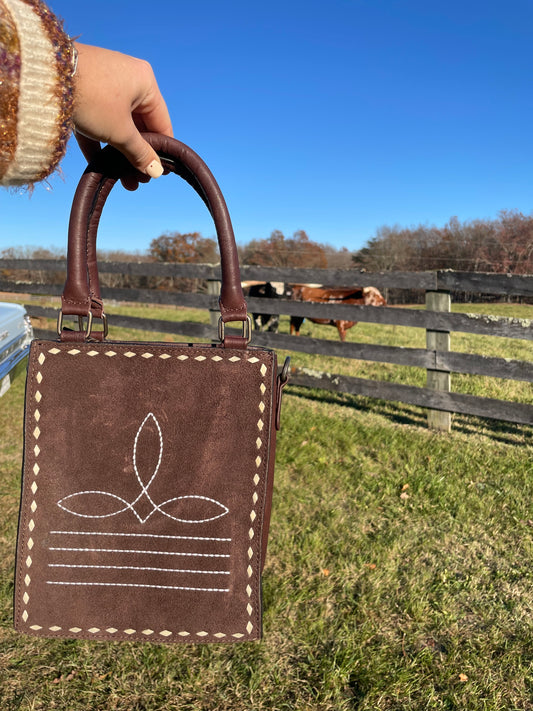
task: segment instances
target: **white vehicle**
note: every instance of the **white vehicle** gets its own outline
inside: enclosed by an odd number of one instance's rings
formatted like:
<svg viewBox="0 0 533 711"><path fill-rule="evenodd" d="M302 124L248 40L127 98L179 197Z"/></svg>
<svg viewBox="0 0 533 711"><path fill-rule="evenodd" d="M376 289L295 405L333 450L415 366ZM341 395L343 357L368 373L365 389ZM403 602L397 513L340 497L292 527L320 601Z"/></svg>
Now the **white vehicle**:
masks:
<svg viewBox="0 0 533 711"><path fill-rule="evenodd" d="M30 343L33 338L33 331L30 320L23 306L16 304L0 302L0 398L7 392L14 378L25 370Z"/></svg>

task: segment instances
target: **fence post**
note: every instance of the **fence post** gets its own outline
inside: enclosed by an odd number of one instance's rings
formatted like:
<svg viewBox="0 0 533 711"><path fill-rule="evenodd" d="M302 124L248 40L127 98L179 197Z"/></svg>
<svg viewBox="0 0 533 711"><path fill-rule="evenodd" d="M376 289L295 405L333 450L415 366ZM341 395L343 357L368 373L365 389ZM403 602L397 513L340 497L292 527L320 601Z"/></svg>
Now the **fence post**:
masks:
<svg viewBox="0 0 533 711"><path fill-rule="evenodd" d="M450 291L426 291L426 309L432 311L451 312L451 302ZM432 390L444 392L450 392L451 380L450 372L445 370L428 369L426 387ZM450 351L450 331L437 331L427 329L426 334L426 349L433 351ZM451 412L435 410L428 410L428 427L438 430L447 432L451 432Z"/></svg>
<svg viewBox="0 0 533 711"><path fill-rule="evenodd" d="M221 282L216 280L208 280L207 287L207 291L209 295L216 296L217 298L220 296ZM216 308L210 307L209 311L210 317L210 323L213 328L218 329L219 320L220 316L220 311L217 304Z"/></svg>

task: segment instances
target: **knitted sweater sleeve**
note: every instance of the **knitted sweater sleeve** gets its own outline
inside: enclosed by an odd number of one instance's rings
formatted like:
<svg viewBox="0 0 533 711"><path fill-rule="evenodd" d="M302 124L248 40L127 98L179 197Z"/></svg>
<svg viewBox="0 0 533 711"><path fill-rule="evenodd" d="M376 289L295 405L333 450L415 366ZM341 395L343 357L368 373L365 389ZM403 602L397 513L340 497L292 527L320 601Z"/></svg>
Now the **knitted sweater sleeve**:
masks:
<svg viewBox="0 0 533 711"><path fill-rule="evenodd" d="M0 185L7 186L31 185L48 177L57 167L64 155L72 127L73 99L73 52L72 45L61 24L42 0L0 0Z"/></svg>

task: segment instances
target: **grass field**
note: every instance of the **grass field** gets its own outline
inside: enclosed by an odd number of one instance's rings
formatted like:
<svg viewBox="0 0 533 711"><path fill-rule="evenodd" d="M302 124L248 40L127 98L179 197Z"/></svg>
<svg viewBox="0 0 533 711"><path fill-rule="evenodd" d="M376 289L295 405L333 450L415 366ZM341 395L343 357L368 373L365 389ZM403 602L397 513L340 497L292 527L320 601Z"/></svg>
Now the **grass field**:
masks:
<svg viewBox="0 0 533 711"><path fill-rule="evenodd" d="M264 642L231 646L170 647L133 643L118 644L30 639L12 632L11 598L20 473L24 382L19 379L0 401L0 503L3 515L0 525L1 578L0 675L0 709L86 711L98 710L145 711L184 709L207 711L403 710L533 711L533 428L456 416L452 434L433 433L426 428L425 413L418 408L292 388L285 399L278 454L269 554L264 577ZM417 370L327 359L322 369L416 384ZM349 332L351 339L423 345L424 335L407 329L360 324ZM531 359L531 344L518 343L521 355L508 355L517 343L477 338L474 352ZM530 384L506 383L507 393L493 395L503 383L496 381L489 385L493 396L531 402ZM454 389L486 395L487 379L454 379ZM451 340L454 350L471 349L470 337L458 335ZM530 316L533 308L512 306L509 315ZM296 365L309 364L308 356L294 354ZM334 337L334 332L318 328L314 335ZM188 320L205 318L190 312Z"/></svg>

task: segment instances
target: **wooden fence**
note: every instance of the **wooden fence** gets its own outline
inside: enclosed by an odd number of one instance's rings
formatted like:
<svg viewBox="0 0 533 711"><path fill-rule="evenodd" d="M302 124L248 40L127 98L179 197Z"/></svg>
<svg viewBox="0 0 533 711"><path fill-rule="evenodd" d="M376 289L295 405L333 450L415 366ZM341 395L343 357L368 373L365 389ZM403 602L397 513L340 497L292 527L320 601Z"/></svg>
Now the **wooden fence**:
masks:
<svg viewBox="0 0 533 711"><path fill-rule="evenodd" d="M249 311L416 327L426 331L426 348L407 348L289 336L284 334L255 332L252 342L279 349L424 368L427 372L426 388L297 369L292 373L291 384L406 403L427 408L429 426L448 431L453 412L491 418L522 424L533 424L533 405L455 393L450 391L450 373L462 373L533 382L533 363L450 351L450 333L459 332L533 341L533 321L476 314L450 313L451 294L458 292L480 293L505 298L510 296L533 297L533 276L452 272L375 273L341 270L242 267L242 280L273 281L295 283L316 283L350 287L374 286L385 292L389 289L419 289L426 294L426 310L334 304L317 304L278 299L248 299ZM107 274L135 275L209 280L209 293L182 293L164 290L112 288L103 289L104 299L204 308L212 313L211 325L113 316L113 326L177 334L183 337L215 337L219 268L213 265L101 262L100 271ZM55 260L24 260L0 259L0 291L59 296L62 286L13 279L13 274L65 272L66 263ZM56 310L27 304L31 316L55 318Z"/></svg>

